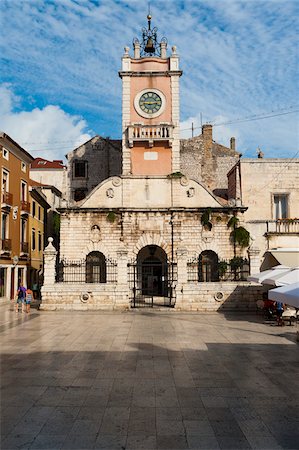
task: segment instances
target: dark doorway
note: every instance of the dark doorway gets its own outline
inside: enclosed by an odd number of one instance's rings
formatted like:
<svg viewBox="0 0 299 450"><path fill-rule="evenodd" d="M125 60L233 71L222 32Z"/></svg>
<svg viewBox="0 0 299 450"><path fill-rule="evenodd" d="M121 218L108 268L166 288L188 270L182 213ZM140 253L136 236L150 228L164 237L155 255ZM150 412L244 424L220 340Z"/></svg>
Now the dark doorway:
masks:
<svg viewBox="0 0 299 450"><path fill-rule="evenodd" d="M155 245L151 245L143 248L139 253L137 259L137 263L139 267L138 282L141 288L142 295L157 296L167 296L168 277L167 262L167 255L163 249Z"/></svg>
<svg viewBox="0 0 299 450"><path fill-rule="evenodd" d="M132 289L133 297L131 302L134 307L147 306L174 306L175 297L174 286L174 279L176 279L177 269L176 264L172 264L168 262L166 253L162 248L155 245L150 245L141 249L137 257L136 261L128 265L129 271L129 282Z"/></svg>
<svg viewBox="0 0 299 450"><path fill-rule="evenodd" d="M143 262L141 267L142 269L142 295L161 296L166 296L167 294L168 277L167 274L167 264L163 264L158 258L152 257L147 257Z"/></svg>

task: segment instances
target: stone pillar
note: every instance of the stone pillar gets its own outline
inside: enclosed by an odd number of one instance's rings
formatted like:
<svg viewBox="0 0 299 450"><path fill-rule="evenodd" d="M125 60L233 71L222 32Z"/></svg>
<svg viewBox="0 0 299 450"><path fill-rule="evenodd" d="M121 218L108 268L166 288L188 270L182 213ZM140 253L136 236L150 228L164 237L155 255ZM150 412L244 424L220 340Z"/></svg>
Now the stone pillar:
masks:
<svg viewBox="0 0 299 450"><path fill-rule="evenodd" d="M260 250L256 247L252 247L248 249L248 254L250 262L250 274L252 274L260 272L260 257L259 259Z"/></svg>
<svg viewBox="0 0 299 450"><path fill-rule="evenodd" d="M56 258L57 252L54 246L52 245L53 239L54 238L50 237L48 239L49 245L45 248L44 253L44 286L53 286L55 283L55 276L56 272L55 268L56 262Z"/></svg>
<svg viewBox="0 0 299 450"><path fill-rule="evenodd" d="M135 59L139 59L140 57L140 44L137 40L133 43L134 51L134 57Z"/></svg>
<svg viewBox="0 0 299 450"><path fill-rule="evenodd" d="M177 255L177 264L178 280L176 288L176 305L178 309L182 307L184 295L184 289L187 285L187 249L185 248L178 248L176 253Z"/></svg>
<svg viewBox="0 0 299 450"><path fill-rule="evenodd" d="M128 260L128 252L125 250L119 250L117 253L117 259L118 263L117 270L118 274L117 281L117 288L115 292L115 300L116 308L122 307L123 308L129 308L129 303L128 270L127 266Z"/></svg>
<svg viewBox="0 0 299 450"><path fill-rule="evenodd" d="M117 264L118 262L117 269L117 274L118 272L117 280L119 284L126 284L128 283L128 279L127 272L128 272L127 265L128 260L127 258L128 252L125 250L121 250L117 252Z"/></svg>
<svg viewBox="0 0 299 450"><path fill-rule="evenodd" d="M6 297L9 301L11 298L11 277L12 267L10 266L7 267L6 280L6 286L5 291Z"/></svg>
<svg viewBox="0 0 299 450"><path fill-rule="evenodd" d="M160 45L160 52L161 58L166 58L167 56L166 51L167 47L167 43L165 42L161 42Z"/></svg>

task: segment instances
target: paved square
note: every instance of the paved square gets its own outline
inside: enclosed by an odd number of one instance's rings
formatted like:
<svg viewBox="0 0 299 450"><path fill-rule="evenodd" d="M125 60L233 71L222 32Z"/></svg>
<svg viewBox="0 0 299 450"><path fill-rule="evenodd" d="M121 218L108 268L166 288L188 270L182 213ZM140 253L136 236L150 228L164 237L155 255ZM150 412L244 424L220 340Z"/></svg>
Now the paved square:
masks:
<svg viewBox="0 0 299 450"><path fill-rule="evenodd" d="M40 312L33 310L30 316L10 311L1 306L1 340L2 358L1 431L1 449L117 449L121 450L146 449L207 449L264 449L299 449L299 357L298 344L295 339L296 327L278 327L263 323L259 316L211 314L195 314L144 310L122 313L80 312Z"/></svg>

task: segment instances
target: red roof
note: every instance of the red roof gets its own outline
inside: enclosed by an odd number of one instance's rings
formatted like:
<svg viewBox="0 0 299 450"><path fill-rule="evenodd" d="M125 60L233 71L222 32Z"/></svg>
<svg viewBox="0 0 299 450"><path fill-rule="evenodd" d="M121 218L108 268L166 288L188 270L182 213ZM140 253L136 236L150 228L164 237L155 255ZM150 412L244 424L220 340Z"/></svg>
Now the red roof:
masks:
<svg viewBox="0 0 299 450"><path fill-rule="evenodd" d="M64 169L65 167L62 160L57 160L49 161L45 159L41 158L36 158L31 164L31 169Z"/></svg>

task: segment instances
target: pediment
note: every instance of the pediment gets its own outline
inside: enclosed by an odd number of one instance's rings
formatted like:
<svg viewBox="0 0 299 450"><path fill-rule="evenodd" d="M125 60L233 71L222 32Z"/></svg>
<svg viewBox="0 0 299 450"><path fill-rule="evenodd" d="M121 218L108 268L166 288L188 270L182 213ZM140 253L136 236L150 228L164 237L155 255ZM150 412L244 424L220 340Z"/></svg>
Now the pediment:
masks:
<svg viewBox="0 0 299 450"><path fill-rule="evenodd" d="M162 208L169 208L173 207L180 208L218 208L223 206L217 199L208 189L198 182L187 178L188 177L173 178L158 176L154 177L124 176L122 177L112 177L99 184L86 198L80 205L81 208L107 208L111 209L120 208L139 209Z"/></svg>

